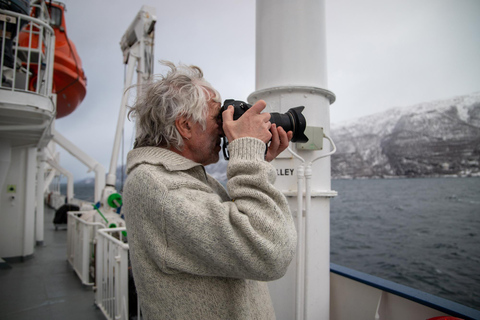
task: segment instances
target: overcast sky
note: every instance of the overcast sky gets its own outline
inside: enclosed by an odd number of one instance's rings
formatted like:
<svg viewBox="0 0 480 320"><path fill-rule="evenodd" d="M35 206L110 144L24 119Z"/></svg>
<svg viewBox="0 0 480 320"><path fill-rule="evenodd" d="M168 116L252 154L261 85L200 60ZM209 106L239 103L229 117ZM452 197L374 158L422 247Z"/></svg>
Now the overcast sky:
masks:
<svg viewBox="0 0 480 320"><path fill-rule="evenodd" d="M331 109L331 121L336 123L396 107L451 97L480 91L480 0L326 0L327 56L328 90L334 92L337 98ZM121 37L143 4L156 8L155 60L166 60L201 66L208 81L218 89L224 98L246 99L255 89L255 1L251 0L169 0L145 1L117 0L63 0L67 7L66 18L68 36L75 43L87 77L87 95L83 102L71 115L56 121L56 129L88 154L103 164L108 173L122 93L125 69L119 44ZM78 161L59 148L62 166L74 174L75 180L94 175ZM133 135L133 123L126 121L125 132L125 155L131 147ZM155 73L165 70L156 61Z"/></svg>

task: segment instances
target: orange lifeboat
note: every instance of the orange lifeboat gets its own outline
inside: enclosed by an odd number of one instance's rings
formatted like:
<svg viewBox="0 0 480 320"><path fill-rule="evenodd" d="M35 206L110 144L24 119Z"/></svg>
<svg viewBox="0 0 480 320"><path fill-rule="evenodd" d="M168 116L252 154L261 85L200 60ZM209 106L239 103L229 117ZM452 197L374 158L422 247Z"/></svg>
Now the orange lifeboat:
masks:
<svg viewBox="0 0 480 320"><path fill-rule="evenodd" d="M49 23L55 33L55 46L54 61L53 84L52 91L57 94L57 109L56 118L58 119L66 116L73 112L83 100L86 94L86 77L82 65L81 60L76 50L74 43L68 38L66 28L64 15L65 9L65 5L59 2L49 1L46 4L50 17ZM38 35L30 32L31 25L27 25L22 30L18 38L19 46L38 46ZM30 71L34 74L30 77L29 89L35 92L36 82L36 72L37 68L33 65ZM34 6L31 11L31 17L37 17L40 15L40 9Z"/></svg>

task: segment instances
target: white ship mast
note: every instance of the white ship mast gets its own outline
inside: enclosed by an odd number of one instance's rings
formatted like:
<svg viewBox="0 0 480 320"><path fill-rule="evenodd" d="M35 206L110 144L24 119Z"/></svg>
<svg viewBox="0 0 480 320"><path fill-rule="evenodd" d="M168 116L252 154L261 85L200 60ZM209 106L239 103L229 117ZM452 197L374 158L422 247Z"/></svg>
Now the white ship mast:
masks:
<svg viewBox="0 0 480 320"><path fill-rule="evenodd" d="M294 144L295 156L286 151L274 161L278 176L276 186L288 196L291 210L297 217L298 245L296 259L296 263L292 263L285 277L270 284L273 302L278 319L329 319L330 269L330 198L337 194L330 190L330 143L324 143L324 134L328 136L330 129L330 118L329 105L335 101L335 95L327 90L325 12L325 1L312 1L306 0L294 1L258 0L256 6L256 91L249 96L248 100L251 104L260 99L266 100L269 112L285 112L292 107L305 106L304 114L307 122L306 135L310 138L307 144Z"/></svg>

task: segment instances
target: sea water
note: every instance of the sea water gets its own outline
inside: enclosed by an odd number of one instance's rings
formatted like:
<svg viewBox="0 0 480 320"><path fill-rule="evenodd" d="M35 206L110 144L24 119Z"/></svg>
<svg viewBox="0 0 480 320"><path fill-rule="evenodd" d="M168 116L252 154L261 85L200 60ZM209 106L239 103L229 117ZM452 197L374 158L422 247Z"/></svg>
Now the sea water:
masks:
<svg viewBox="0 0 480 320"><path fill-rule="evenodd" d="M338 196L331 200L331 262L417 289L480 310L480 178L433 178L427 179L332 180L332 189L338 192ZM93 202L93 185L75 185L75 197Z"/></svg>
<svg viewBox="0 0 480 320"><path fill-rule="evenodd" d="M433 178L429 179L336 180L332 180L332 189L338 191L338 196L331 201L331 262L392 281L460 303L480 310L480 178Z"/></svg>

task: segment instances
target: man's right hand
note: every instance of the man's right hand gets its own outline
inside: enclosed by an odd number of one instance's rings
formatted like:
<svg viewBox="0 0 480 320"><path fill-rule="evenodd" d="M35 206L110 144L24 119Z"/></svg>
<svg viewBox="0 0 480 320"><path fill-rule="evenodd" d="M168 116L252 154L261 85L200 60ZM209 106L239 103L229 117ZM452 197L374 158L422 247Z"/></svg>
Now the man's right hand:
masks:
<svg viewBox="0 0 480 320"><path fill-rule="evenodd" d="M270 117L271 117L269 113L260 113L266 108L266 102L262 100L259 100L238 119L233 121L234 108L231 104L222 114L223 122L223 131L229 142L239 138L247 137L251 137L259 139L265 143L269 142L272 137L272 133L270 131L271 126Z"/></svg>

